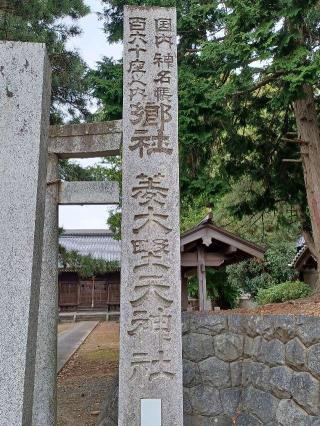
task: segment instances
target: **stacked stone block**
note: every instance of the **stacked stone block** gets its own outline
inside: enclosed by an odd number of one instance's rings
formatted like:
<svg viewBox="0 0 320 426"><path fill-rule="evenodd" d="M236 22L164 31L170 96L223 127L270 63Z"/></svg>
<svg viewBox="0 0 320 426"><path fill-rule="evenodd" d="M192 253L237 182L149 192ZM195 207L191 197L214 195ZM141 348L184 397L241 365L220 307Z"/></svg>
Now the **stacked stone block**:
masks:
<svg viewBox="0 0 320 426"><path fill-rule="evenodd" d="M320 426L320 318L303 316L274 316L270 315L260 316L211 314L207 313L184 313L183 318L183 368L184 390L184 426L258 426L262 425L275 426ZM117 378L107 395L106 403L99 421L98 426L108 426L117 424Z"/></svg>
<svg viewBox="0 0 320 426"><path fill-rule="evenodd" d="M221 425L241 425L245 426L266 425L320 425L320 318L301 316L272 316L224 315L185 313L183 319L184 399L184 426Z"/></svg>

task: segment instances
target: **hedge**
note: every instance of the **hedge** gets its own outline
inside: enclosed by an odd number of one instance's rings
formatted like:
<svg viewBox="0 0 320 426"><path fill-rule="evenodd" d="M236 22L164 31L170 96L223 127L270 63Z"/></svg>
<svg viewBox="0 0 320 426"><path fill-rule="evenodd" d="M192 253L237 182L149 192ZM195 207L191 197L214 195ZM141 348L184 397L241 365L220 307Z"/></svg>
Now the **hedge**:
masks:
<svg viewBox="0 0 320 426"><path fill-rule="evenodd" d="M259 290L256 299L259 305L264 305L270 303L279 303L284 302L289 300L298 299L310 295L312 290L311 290L310 286L303 282L297 281L289 281L264 289Z"/></svg>

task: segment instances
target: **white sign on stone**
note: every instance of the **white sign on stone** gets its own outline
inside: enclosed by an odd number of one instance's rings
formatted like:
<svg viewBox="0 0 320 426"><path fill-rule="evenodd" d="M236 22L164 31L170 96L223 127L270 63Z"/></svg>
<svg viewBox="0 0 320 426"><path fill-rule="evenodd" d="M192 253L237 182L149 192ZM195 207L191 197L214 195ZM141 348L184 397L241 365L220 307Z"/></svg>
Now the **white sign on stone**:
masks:
<svg viewBox="0 0 320 426"><path fill-rule="evenodd" d="M0 217L0 298L1 302L0 317L1 328L0 339L0 426L32 425L32 412L38 311L42 252L47 162L47 144L49 123L50 91L50 69L44 44L12 42L0 42L0 198L1 202Z"/></svg>
<svg viewBox="0 0 320 426"><path fill-rule="evenodd" d="M123 131L123 189L122 234L121 306L119 417L119 426L141 426L141 401L147 399L161 400L161 426L183 426L181 330L180 244L179 213L179 188L177 116L178 112L177 93L176 12L174 8L143 7L125 7L124 19L124 90Z"/></svg>

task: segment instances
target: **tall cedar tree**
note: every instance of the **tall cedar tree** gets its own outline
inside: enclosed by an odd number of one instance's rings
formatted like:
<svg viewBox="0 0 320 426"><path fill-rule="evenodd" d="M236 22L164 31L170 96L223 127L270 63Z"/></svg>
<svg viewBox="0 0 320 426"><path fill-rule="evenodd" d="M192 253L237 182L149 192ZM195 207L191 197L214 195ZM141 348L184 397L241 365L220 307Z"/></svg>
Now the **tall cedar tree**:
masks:
<svg viewBox="0 0 320 426"><path fill-rule="evenodd" d="M310 248L320 261L320 140L317 113L319 78L320 2L314 0L234 0L222 2L218 1L155 1L145 2L113 0L105 3L105 29L111 41L122 40L123 3L177 7L179 43L178 50L179 72L179 93L182 206L191 204L200 197L200 204L212 204L231 188L231 184L249 178L254 185L259 185L259 191L253 192L249 203L240 199L232 207L232 214L239 216L274 210L282 202L295 208ZM120 112L113 118L121 118L121 101L119 95L119 81L106 87L101 84L104 74L116 73L108 59L105 64L101 63L94 79L95 91L102 101L103 110L108 118L110 111ZM299 164L282 162L286 159L301 159L303 167ZM113 63L114 69L119 68L119 64Z"/></svg>
<svg viewBox="0 0 320 426"><path fill-rule="evenodd" d="M51 123L60 123L66 110L73 117L84 117L88 114L86 106L88 89L85 77L87 70L85 63L80 57L78 53L66 50L66 41L71 37L78 35L81 31L75 24L78 19L89 13L89 9L82 0L0 0L0 39L4 40L46 43L52 67L52 98Z"/></svg>

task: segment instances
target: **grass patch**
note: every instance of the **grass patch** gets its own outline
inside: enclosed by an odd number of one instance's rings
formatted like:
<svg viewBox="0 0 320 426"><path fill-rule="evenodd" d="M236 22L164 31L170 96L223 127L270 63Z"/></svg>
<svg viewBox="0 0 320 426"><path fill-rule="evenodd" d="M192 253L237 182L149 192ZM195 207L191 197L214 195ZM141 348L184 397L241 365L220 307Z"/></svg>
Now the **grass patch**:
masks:
<svg viewBox="0 0 320 426"><path fill-rule="evenodd" d="M107 361L112 362L118 361L119 357L119 350L117 349L98 349L94 351L91 351L85 354L85 358L91 361L96 361L103 360Z"/></svg>

